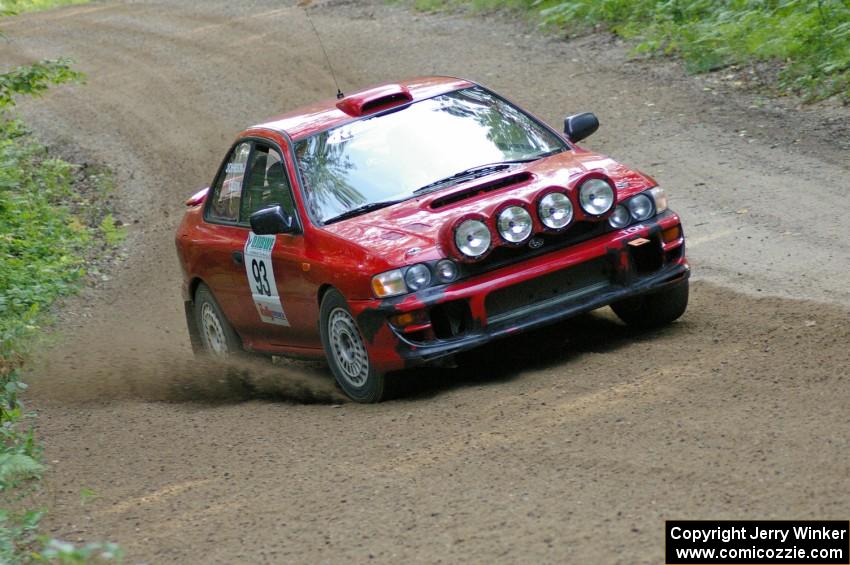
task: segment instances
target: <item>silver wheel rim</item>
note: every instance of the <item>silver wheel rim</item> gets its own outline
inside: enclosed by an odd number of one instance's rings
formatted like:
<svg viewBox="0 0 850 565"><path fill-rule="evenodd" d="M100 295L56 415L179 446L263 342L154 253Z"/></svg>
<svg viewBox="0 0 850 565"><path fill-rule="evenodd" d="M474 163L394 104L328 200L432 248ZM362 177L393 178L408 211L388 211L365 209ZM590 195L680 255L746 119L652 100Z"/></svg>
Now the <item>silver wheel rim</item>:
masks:
<svg viewBox="0 0 850 565"><path fill-rule="evenodd" d="M349 312L342 308L336 308L331 312L328 323L330 342L333 357L345 381L353 387L359 388L365 385L369 370L369 363L367 354L354 320Z"/></svg>
<svg viewBox="0 0 850 565"><path fill-rule="evenodd" d="M228 348L224 331L218 316L214 310L211 304L205 302L202 306L201 311L201 320L202 330L208 351L217 357L226 357L228 353Z"/></svg>

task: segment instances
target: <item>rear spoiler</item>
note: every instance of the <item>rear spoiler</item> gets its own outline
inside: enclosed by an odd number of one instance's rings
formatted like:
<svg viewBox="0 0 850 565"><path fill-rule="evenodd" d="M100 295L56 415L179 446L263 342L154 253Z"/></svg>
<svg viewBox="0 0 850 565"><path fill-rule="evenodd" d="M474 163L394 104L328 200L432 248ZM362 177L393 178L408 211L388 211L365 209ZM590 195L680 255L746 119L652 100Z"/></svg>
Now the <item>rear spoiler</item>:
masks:
<svg viewBox="0 0 850 565"><path fill-rule="evenodd" d="M197 192L185 201L185 205L190 207L198 205L203 203L209 191L209 187L205 187Z"/></svg>

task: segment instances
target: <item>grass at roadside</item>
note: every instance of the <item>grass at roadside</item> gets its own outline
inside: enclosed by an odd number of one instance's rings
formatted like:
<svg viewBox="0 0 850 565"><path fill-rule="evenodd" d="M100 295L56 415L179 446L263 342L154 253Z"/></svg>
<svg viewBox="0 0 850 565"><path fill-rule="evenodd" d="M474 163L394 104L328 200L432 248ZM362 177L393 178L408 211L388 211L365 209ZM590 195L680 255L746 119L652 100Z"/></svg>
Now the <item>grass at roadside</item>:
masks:
<svg viewBox="0 0 850 565"><path fill-rule="evenodd" d="M573 34L581 34L600 26L635 42L637 54L674 55L682 58L691 72L706 72L732 65L771 64L772 86L776 92L800 94L808 102L837 95L850 104L850 0L414 0L414 7L428 11L467 6L474 10L510 9L525 12L544 26Z"/></svg>
<svg viewBox="0 0 850 565"><path fill-rule="evenodd" d="M44 10L60 6L72 4L80 4L88 2L90 0L0 0L0 15L9 15L27 12Z"/></svg>
<svg viewBox="0 0 850 565"><path fill-rule="evenodd" d="M39 524L44 511L32 508L30 497L37 488L44 468L40 446L31 429L32 420L20 398L26 386L20 379L20 370L53 302L76 291L83 280L86 262L99 248L115 246L123 238L123 231L106 211L104 203L111 182L108 174L76 166L50 155L46 147L36 141L11 111L19 95L38 96L50 85L79 80L82 76L71 69L69 60L60 59L43 61L20 67L0 70L0 563L7 564L47 561L59 563L83 563L122 560L122 551L112 543L91 543L79 546L39 535ZM70 3L62 0L39 0L17 1L0 0L0 15Z"/></svg>
<svg viewBox="0 0 850 565"><path fill-rule="evenodd" d="M124 233L104 211L103 200L110 190L109 175L81 168L49 155L45 147L33 139L20 122L7 116L0 116L0 424L0 508L0 563L26 562L39 556L72 563L78 558L115 549L101 544L79 548L51 540L38 554L34 551L46 542L38 537L38 525L42 511L29 509L28 498L42 472L41 449L30 429L31 419L18 395L27 387L20 380L20 370L43 323L49 319L46 313L56 299L74 293L83 281L86 260L103 247L119 243ZM89 188L83 193L76 189L82 184Z"/></svg>

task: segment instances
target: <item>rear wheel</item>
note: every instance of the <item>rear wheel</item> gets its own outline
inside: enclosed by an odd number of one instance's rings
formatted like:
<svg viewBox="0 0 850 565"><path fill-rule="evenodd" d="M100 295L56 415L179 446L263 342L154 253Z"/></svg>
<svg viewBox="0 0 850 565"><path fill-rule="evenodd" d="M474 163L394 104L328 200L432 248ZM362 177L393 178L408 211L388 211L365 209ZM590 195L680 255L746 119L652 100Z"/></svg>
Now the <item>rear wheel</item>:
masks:
<svg viewBox="0 0 850 565"><path fill-rule="evenodd" d="M383 396L385 381L384 375L376 371L370 362L363 338L344 298L338 291L332 289L327 292L323 298L320 311L321 337L329 365L338 384L349 397L358 402L368 403L379 402Z"/></svg>
<svg viewBox="0 0 850 565"><path fill-rule="evenodd" d="M689 284L687 280L677 285L660 291L627 299L613 304L611 306L616 315L623 321L632 326L644 328L654 328L668 324L677 319L684 313L688 305L689 291Z"/></svg>
<svg viewBox="0 0 850 565"><path fill-rule="evenodd" d="M210 290L205 284L201 284L196 291L194 302L194 308L195 318L203 350L208 355L212 357L222 359L236 356L242 352L241 341L224 315L214 298Z"/></svg>

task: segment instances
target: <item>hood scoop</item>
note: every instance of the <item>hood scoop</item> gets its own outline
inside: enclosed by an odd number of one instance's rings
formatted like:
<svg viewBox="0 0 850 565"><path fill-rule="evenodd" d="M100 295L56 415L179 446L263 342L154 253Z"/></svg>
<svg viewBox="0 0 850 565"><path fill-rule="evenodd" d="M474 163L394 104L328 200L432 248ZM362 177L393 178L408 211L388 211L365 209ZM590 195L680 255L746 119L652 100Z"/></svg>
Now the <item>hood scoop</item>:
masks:
<svg viewBox="0 0 850 565"><path fill-rule="evenodd" d="M359 117L378 112L396 106L406 104L412 101L413 97L409 89L404 86L396 84L389 84L383 86L356 93L343 98L335 105L341 110L350 116Z"/></svg>
<svg viewBox="0 0 850 565"><path fill-rule="evenodd" d="M437 209L490 192L517 185L526 183L532 180L534 176L530 173L525 171L513 174L491 181L474 186L433 200L429 206L433 209Z"/></svg>

